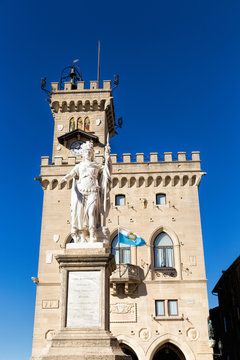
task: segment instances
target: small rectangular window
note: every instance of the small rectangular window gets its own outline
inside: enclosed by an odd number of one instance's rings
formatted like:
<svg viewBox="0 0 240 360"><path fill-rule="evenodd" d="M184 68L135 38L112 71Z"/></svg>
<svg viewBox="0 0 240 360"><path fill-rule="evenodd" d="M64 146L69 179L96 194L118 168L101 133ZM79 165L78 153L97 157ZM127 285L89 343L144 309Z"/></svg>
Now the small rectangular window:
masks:
<svg viewBox="0 0 240 360"><path fill-rule="evenodd" d="M166 205L166 195L164 194L156 194L156 204L159 205Z"/></svg>
<svg viewBox="0 0 240 360"><path fill-rule="evenodd" d="M178 314L178 307L177 300L169 300L168 303L168 307L169 315L172 316L177 316Z"/></svg>
<svg viewBox="0 0 240 360"><path fill-rule="evenodd" d="M155 308L156 316L164 316L165 314L164 300L156 300L155 303Z"/></svg>
<svg viewBox="0 0 240 360"><path fill-rule="evenodd" d="M116 195L115 198L115 206L121 206L125 205L125 195Z"/></svg>

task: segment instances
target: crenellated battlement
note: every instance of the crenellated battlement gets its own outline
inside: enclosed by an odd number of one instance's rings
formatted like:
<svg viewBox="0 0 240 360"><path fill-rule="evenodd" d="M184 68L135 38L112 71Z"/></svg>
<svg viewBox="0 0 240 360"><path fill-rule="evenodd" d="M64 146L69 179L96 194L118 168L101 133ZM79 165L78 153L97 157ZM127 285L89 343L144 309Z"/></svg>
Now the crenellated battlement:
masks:
<svg viewBox="0 0 240 360"><path fill-rule="evenodd" d="M200 151L193 151L190 155L186 155L186 152L178 152L177 155L173 155L172 152L166 152L162 155L156 152L150 153L148 156L143 153L136 153L136 156L129 153L125 153L120 156L116 154L111 154L111 158L112 164L126 164L131 163L132 165L140 163L145 163L143 164L152 163L158 163L169 162L175 164L181 162L188 164L194 162L200 162ZM41 166L46 166L53 165L57 166L64 165L75 165L81 161L81 157L77 157L73 155L67 157L67 159L63 159L63 157L59 156L55 156L51 165L49 156L41 156ZM100 163L104 162L104 155L95 154L96 161Z"/></svg>
<svg viewBox="0 0 240 360"><path fill-rule="evenodd" d="M166 152L162 155L155 153L150 153L149 157L141 153L137 153L134 157L130 154L123 154L121 158L114 154L111 155L113 169L112 174L112 187L122 188L126 186L127 188L144 186L147 187L151 186L156 187L161 186L165 187L170 186L198 186L203 174L200 165L200 152L194 151L187 157L185 152L178 152L177 156L173 156L171 152ZM71 155L66 160L59 156L55 156L52 165L48 156L42 157L41 168L41 174L39 179L44 190L49 189L51 190L56 189L71 188L71 181L64 185L59 183L62 177L69 172L69 168L74 166L81 161L81 158ZM96 154L95 158L98 163L103 163L104 159L102 155Z"/></svg>
<svg viewBox="0 0 240 360"><path fill-rule="evenodd" d="M103 88L99 90L97 81L90 81L90 88L86 90L84 81L78 81L76 90L72 88L72 82L64 82L64 89L59 89L59 83L55 82L51 83L50 104L51 109L53 113L78 112L101 111L113 111L113 102L111 84L110 80L103 81ZM114 115L111 116L114 118Z"/></svg>
<svg viewBox="0 0 240 360"><path fill-rule="evenodd" d="M51 89L52 93L56 93L57 92L62 93L67 91L68 92L70 91L75 93L84 90L84 92L87 91L89 92L94 91L94 92L99 91L99 92L106 91L110 91L111 89L111 80L103 80L103 87L99 89L99 85L98 81L90 81L90 86L89 88L85 88L85 83L86 82L82 81L77 82L77 88L75 89L72 88L72 82L64 82L64 89L59 89L59 82L52 82L51 85Z"/></svg>

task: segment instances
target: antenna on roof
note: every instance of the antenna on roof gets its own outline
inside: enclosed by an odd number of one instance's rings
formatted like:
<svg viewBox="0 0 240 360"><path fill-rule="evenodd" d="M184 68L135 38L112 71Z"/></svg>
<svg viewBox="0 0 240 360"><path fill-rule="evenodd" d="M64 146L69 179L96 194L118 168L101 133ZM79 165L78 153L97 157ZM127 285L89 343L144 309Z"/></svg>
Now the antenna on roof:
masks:
<svg viewBox="0 0 240 360"><path fill-rule="evenodd" d="M97 75L97 79L99 85L100 77L100 39L98 42L98 62Z"/></svg>

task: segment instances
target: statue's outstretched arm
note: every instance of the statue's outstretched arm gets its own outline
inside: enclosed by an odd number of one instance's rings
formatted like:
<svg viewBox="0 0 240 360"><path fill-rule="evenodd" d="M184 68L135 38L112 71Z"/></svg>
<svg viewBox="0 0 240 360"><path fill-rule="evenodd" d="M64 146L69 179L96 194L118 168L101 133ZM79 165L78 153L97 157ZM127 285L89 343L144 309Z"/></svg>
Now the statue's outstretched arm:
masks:
<svg viewBox="0 0 240 360"><path fill-rule="evenodd" d="M61 179L60 183L63 183L69 180L70 179L72 179L77 173L77 166L75 166L71 171L70 173L66 175Z"/></svg>

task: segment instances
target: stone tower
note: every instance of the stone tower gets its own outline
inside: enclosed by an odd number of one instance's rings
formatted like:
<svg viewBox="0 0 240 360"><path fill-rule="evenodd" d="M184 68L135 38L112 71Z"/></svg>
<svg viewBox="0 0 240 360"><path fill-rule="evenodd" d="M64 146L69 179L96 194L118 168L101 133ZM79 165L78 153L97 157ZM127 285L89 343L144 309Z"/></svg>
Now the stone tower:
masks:
<svg viewBox="0 0 240 360"><path fill-rule="evenodd" d="M212 360L212 351L208 342L208 306L198 193L198 187L203 173L201 169L199 152L192 152L191 157L186 157L186 153L179 152L176 159L171 153L151 153L148 160L142 152L135 156L124 154L120 158L112 154L112 176L111 207L107 222L110 233L110 242L109 249L115 257L117 267L110 277L110 330L119 341L124 352L132 356L133 360L172 359L179 360ZM59 90L59 83L53 83L50 95L50 105L55 122L52 160L47 156L42 157L39 181L44 191L44 195L38 277L33 278L37 288L32 359L39 359L49 346L58 332L65 328L61 287L62 266L67 244L72 241L70 230L70 204L72 181L62 184L59 182L80 160L81 143L91 140L94 144L96 162L103 163L104 147L108 133L114 135L115 119L111 85L111 81L103 81L103 88L99 89L97 81L90 81L90 89L85 89L84 82L79 81L73 89L72 82L65 82L64 89ZM147 242L143 247L128 246L118 243L117 233L118 225L141 236Z"/></svg>

